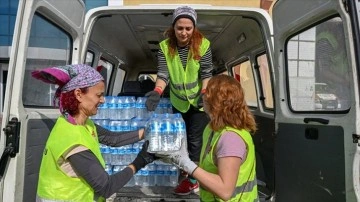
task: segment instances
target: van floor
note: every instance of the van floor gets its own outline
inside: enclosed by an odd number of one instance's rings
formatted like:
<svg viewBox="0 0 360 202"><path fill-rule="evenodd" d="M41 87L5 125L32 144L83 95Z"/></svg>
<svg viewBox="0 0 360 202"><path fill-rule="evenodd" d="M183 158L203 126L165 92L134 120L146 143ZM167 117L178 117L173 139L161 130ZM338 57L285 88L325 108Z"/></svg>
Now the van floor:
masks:
<svg viewBox="0 0 360 202"><path fill-rule="evenodd" d="M124 187L121 189L119 191L112 200L107 200L107 202L150 202L201 202L197 193L193 193L185 196L181 196L173 194L174 187L161 186L147 187L140 187L134 186L136 187ZM260 202L272 201L269 200L269 196L265 194L260 186L259 193L258 191Z"/></svg>
<svg viewBox="0 0 360 202"><path fill-rule="evenodd" d="M184 196L180 196L173 194L173 191L174 187L165 186L143 187L138 187L134 186L136 187L124 187L121 189L119 191L116 195L113 201L116 202L123 202L127 201L136 202L152 202L159 201L164 202L168 201L185 202L200 202L199 197L197 194L193 193L189 195Z"/></svg>

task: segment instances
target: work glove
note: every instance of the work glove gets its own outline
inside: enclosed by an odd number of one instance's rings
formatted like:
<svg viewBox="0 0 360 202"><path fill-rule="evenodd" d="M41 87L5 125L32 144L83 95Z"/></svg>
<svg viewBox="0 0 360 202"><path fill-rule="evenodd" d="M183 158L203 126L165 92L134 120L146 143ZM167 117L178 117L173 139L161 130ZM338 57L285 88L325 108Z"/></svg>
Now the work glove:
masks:
<svg viewBox="0 0 360 202"><path fill-rule="evenodd" d="M156 108L160 100L160 94L159 92L154 90L155 91L151 91L145 94L145 95L147 98L146 102L145 103L146 107L148 111L155 111Z"/></svg>
<svg viewBox="0 0 360 202"><path fill-rule="evenodd" d="M143 145L142 148L135 159L131 164L135 166L136 172L147 165L147 164L151 163L155 160L158 159L154 154L150 153L147 152L149 144L149 142L150 141L146 140Z"/></svg>
<svg viewBox="0 0 360 202"><path fill-rule="evenodd" d="M181 141L181 146L180 150L173 152L159 152L155 153L156 157L160 158L160 160L166 163L172 163L182 170L186 172L191 175L195 170L198 166L197 164L190 160L186 146L185 138L184 137Z"/></svg>

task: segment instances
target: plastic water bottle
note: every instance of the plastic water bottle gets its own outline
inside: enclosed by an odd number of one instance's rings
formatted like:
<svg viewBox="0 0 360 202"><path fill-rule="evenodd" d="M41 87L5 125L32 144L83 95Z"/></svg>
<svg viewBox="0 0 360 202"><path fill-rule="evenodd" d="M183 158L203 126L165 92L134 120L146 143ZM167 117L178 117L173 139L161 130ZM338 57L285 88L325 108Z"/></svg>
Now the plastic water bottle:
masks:
<svg viewBox="0 0 360 202"><path fill-rule="evenodd" d="M102 149L102 155L104 160L106 164L111 164L111 157L110 148L108 146L104 145L103 144L101 151Z"/></svg>
<svg viewBox="0 0 360 202"><path fill-rule="evenodd" d="M134 161L140 151L140 148L139 143L134 143L132 147L131 160L131 162Z"/></svg>
<svg viewBox="0 0 360 202"><path fill-rule="evenodd" d="M170 180L169 182L171 173L170 169L170 165L168 164L167 164L163 166L164 171L163 182L164 183L163 186L169 186L170 184Z"/></svg>
<svg viewBox="0 0 360 202"><path fill-rule="evenodd" d="M166 99L166 103L165 103L167 111L167 113L172 114L173 112L172 108L172 104L169 98L164 98Z"/></svg>
<svg viewBox="0 0 360 202"><path fill-rule="evenodd" d="M146 102L147 97L138 97L136 103L135 107L136 109L136 117L140 119L145 119L149 118L149 114L145 104Z"/></svg>
<svg viewBox="0 0 360 202"><path fill-rule="evenodd" d="M107 129L109 129L109 119L102 119L98 120L97 124Z"/></svg>
<svg viewBox="0 0 360 202"><path fill-rule="evenodd" d="M117 97L113 96L109 96L109 101L107 105L108 105L108 114L110 119L116 120L117 119L116 115L117 116L118 103L117 102Z"/></svg>
<svg viewBox="0 0 360 202"><path fill-rule="evenodd" d="M164 167L166 165L159 163L161 164L157 164L157 165L156 169L157 168L155 177L156 185L159 186L164 186L165 182L164 184L164 176L165 172Z"/></svg>
<svg viewBox="0 0 360 202"><path fill-rule="evenodd" d="M131 129L131 120L119 120L118 123L119 121L119 126L121 129L121 131L130 131Z"/></svg>
<svg viewBox="0 0 360 202"><path fill-rule="evenodd" d="M141 169L141 173L142 181L141 179L142 183L142 186L149 186L149 173L148 168L146 165L145 167Z"/></svg>
<svg viewBox="0 0 360 202"><path fill-rule="evenodd" d="M119 96L117 102L118 106L117 107L117 119L122 120L120 119L125 119L124 115L125 103L125 97L123 96Z"/></svg>
<svg viewBox="0 0 360 202"><path fill-rule="evenodd" d="M141 174L141 170L140 170L133 176L134 180L134 184L137 186L142 186L142 180L141 182L142 179Z"/></svg>
<svg viewBox="0 0 360 202"><path fill-rule="evenodd" d="M130 129L131 131L135 131L139 129L140 127L139 126L139 122L141 119L140 120L137 116L136 118L131 119L130 124Z"/></svg>
<svg viewBox="0 0 360 202"><path fill-rule="evenodd" d="M184 138L185 138L185 143L187 143L186 138L187 138L186 129L185 121L183 119L180 113L177 113L173 115L174 120L173 118L175 129L175 133L174 150L179 150L181 146L181 139ZM185 146L187 146L186 144Z"/></svg>
<svg viewBox="0 0 360 202"><path fill-rule="evenodd" d="M117 121L113 120L110 120L109 123L109 129L110 131L114 131L114 132L118 130L117 128L118 126Z"/></svg>
<svg viewBox="0 0 360 202"><path fill-rule="evenodd" d="M107 103L104 103L99 105L98 110L96 115L91 118L95 119L107 119L108 117L108 108Z"/></svg>
<svg viewBox="0 0 360 202"><path fill-rule="evenodd" d="M115 147L109 147L111 158L110 164L113 165L120 165L117 158L118 154L117 148Z"/></svg>
<svg viewBox="0 0 360 202"><path fill-rule="evenodd" d="M156 174L156 164L152 163L147 165L149 173L149 186L155 186L156 184L155 178Z"/></svg>
<svg viewBox="0 0 360 202"><path fill-rule="evenodd" d="M161 139L160 141L162 145L161 146L161 151L171 151L175 150L174 147L175 134L174 127L174 123L171 118L170 115L171 114L165 113L161 122Z"/></svg>
<svg viewBox="0 0 360 202"><path fill-rule="evenodd" d="M148 151L153 152L158 151L160 150L159 145L159 141L161 133L161 123L156 114L153 114L152 118L150 119L146 129L145 135L145 139L148 140L149 140L149 144Z"/></svg>
<svg viewBox="0 0 360 202"><path fill-rule="evenodd" d="M117 158L116 156L117 160L116 160L118 163L118 165L127 165L125 162L124 158L125 156L125 151L124 147L117 147Z"/></svg>
<svg viewBox="0 0 360 202"><path fill-rule="evenodd" d="M131 162L131 161L132 145L127 145L123 146L125 147L124 159L124 163L126 164L130 164Z"/></svg>
<svg viewBox="0 0 360 202"><path fill-rule="evenodd" d="M136 116L135 113L135 97L133 96L121 96L125 99L122 100L124 101L123 106L124 106L123 109L123 115L122 119L130 119Z"/></svg>
<svg viewBox="0 0 360 202"><path fill-rule="evenodd" d="M135 117L136 117L136 109L135 104L136 106L136 100L135 96L129 96L129 103L130 107L129 114L129 119L131 119Z"/></svg>
<svg viewBox="0 0 360 202"><path fill-rule="evenodd" d="M174 187L177 186L178 182L178 168L176 166L172 165L170 165L170 170L169 185L170 186Z"/></svg>

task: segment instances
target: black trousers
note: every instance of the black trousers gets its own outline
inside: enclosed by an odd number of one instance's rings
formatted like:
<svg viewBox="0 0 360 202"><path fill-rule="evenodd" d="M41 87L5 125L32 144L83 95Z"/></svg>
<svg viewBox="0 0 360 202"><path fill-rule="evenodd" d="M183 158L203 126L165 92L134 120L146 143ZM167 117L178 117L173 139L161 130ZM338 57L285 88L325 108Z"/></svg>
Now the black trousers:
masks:
<svg viewBox="0 0 360 202"><path fill-rule="evenodd" d="M206 113L202 111L200 111L196 108L191 105L188 111L184 113L179 112L174 106L173 109L173 113L180 113L185 121L187 134L187 140L189 156L191 160L195 162L199 162L202 145L202 135L204 130L206 126L209 122L210 120Z"/></svg>

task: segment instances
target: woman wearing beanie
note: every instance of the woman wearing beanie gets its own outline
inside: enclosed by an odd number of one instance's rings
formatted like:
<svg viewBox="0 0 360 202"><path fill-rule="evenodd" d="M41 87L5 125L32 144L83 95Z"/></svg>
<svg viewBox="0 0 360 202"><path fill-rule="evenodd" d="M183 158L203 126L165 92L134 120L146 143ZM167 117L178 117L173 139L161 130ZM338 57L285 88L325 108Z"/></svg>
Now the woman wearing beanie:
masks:
<svg viewBox="0 0 360 202"><path fill-rule="evenodd" d="M202 143L202 133L207 124L209 119L202 109L203 105L202 97L206 90L207 84L212 75L213 66L212 63L212 55L210 47L210 43L200 32L196 27L197 19L197 13L193 8L186 6L182 6L174 9L171 27L165 33L166 39L159 43L160 49L158 55L158 69L157 78L154 90L147 93L148 98L146 102L146 106L149 111L154 111L159 102L164 89L168 84L170 89L170 99L175 113L181 113L186 124L187 132L187 145L190 159L195 162L199 162ZM197 190L199 186L196 180L189 175L185 180L181 181L174 191L175 194L186 195L191 193Z"/></svg>

